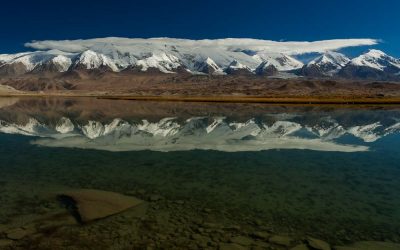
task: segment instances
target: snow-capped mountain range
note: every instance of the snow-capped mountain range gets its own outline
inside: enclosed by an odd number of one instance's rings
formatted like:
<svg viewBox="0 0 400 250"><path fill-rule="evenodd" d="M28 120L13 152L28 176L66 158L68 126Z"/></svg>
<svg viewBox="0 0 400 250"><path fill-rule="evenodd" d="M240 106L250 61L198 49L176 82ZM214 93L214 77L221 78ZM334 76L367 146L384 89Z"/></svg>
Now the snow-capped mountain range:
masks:
<svg viewBox="0 0 400 250"><path fill-rule="evenodd" d="M236 122L224 117L192 117L183 121L177 118L165 118L155 121L142 120L134 122L129 122L118 118L106 123L93 120L89 120L84 122L71 120L65 116L55 122L42 123L32 117L26 123L16 123L4 120L0 120L0 132L4 133L38 137L33 144L54 147L66 147L89 148L114 151L147 150L164 151L187 150L200 149L226 151L256 151L272 149L307 149L321 151L337 151L344 152L365 151L369 149L369 144L391 134L400 133L400 122L395 120L389 124L384 125L379 122L346 126L329 117L321 117L320 123L312 124L297 122L290 119L286 120L278 119L272 122L263 122L253 119L242 122ZM346 143L340 142L345 136L350 136L359 140L358 144L353 140Z"/></svg>
<svg viewBox="0 0 400 250"><path fill-rule="evenodd" d="M105 51L101 51L87 50L81 53L68 53L54 50L23 53L12 55L0 55L0 72L12 74L21 74L43 70L51 70L59 72L64 72L69 70L82 69L88 70L99 69L105 69L116 72L133 69L137 69L145 72L152 68L164 73L173 73L178 71L178 69L184 69L189 72L196 74L202 73L209 74L225 74L236 71L239 69L252 73L260 65L265 63L274 67L280 71L286 71L301 68L303 63L288 55L272 53L270 54L266 53L257 55L248 55L242 52L230 52L211 55L213 52L197 54L195 50L191 53L182 53L167 47L164 51L158 51L136 54L122 54L118 51L111 50Z"/></svg>
<svg viewBox="0 0 400 250"><path fill-rule="evenodd" d="M75 70L106 70L116 72L135 70L146 72L152 69L165 73L175 73L185 71L194 74L212 74L216 75L235 74L254 74L271 76L283 72L290 72L299 76L314 77L376 78L397 78L400 73L400 60L387 55L383 51L371 50L355 58L351 59L333 50L339 46L333 46L331 51L325 44L321 49L312 49L318 51L319 56L310 62L305 64L295 57L300 54L309 52L305 49L298 50L281 49L277 50L266 41L246 39L205 40L199 41L172 39L165 38L163 39L139 39L135 42L123 43L113 44L111 40L81 45L66 41L60 46L43 46L36 44L32 47L44 49L39 51L11 54L0 54L0 75L11 76L42 72L62 73Z"/></svg>

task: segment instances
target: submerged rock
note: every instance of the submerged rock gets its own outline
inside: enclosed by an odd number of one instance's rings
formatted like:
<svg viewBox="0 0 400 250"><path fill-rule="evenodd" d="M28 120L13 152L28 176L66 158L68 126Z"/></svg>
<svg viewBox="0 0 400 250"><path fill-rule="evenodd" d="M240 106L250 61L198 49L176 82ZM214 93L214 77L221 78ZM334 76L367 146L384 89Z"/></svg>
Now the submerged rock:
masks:
<svg viewBox="0 0 400 250"><path fill-rule="evenodd" d="M308 240L308 243L312 248L320 250L331 250L331 249L330 245L326 242L321 240L309 237L308 236L307 242Z"/></svg>
<svg viewBox="0 0 400 250"><path fill-rule="evenodd" d="M267 232L258 231L256 232L255 232L251 235L255 238L266 240L268 240L269 239L271 235Z"/></svg>
<svg viewBox="0 0 400 250"><path fill-rule="evenodd" d="M229 240L233 243L244 246L249 246L253 244L255 242L252 239L244 236L237 236L230 239L232 240Z"/></svg>
<svg viewBox="0 0 400 250"><path fill-rule="evenodd" d="M276 235L269 238L269 242L279 245L288 247L292 245L293 245L294 241L291 237L278 235Z"/></svg>
<svg viewBox="0 0 400 250"><path fill-rule="evenodd" d="M222 243L221 245L220 243L219 250L243 250L248 249L240 245L233 243Z"/></svg>
<svg viewBox="0 0 400 250"><path fill-rule="evenodd" d="M154 194L149 197L149 201L154 202L162 200L164 198L162 196L157 194Z"/></svg>
<svg viewBox="0 0 400 250"><path fill-rule="evenodd" d="M13 240L18 240L22 239L27 236L32 234L36 232L35 231L34 229L16 228L17 229L13 229L6 232L7 238Z"/></svg>
<svg viewBox="0 0 400 250"><path fill-rule="evenodd" d="M122 212L130 208L141 204L143 201L134 197L124 195L112 192L98 190L84 189L68 191L57 196L58 200L62 203L76 220L79 223L84 223L103 218Z"/></svg>

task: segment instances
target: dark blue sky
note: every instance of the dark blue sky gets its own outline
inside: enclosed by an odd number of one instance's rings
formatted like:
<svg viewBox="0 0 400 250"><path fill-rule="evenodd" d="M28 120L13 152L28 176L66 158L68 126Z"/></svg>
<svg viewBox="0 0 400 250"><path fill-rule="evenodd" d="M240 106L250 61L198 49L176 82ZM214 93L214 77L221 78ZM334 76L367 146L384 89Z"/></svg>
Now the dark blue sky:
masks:
<svg viewBox="0 0 400 250"><path fill-rule="evenodd" d="M66 39L91 38L112 36L129 37L169 37L199 39L208 38L242 37L275 40L292 40L305 41L340 38L371 38L382 39L383 43L376 47L400 58L400 0L280 0L212 1L208 0L196 1L183 0L167 1L124 1L120 0L106 1L78 1L74 0L64 1L4 1L1 5L0 53L9 53L24 50L23 44L31 40Z"/></svg>

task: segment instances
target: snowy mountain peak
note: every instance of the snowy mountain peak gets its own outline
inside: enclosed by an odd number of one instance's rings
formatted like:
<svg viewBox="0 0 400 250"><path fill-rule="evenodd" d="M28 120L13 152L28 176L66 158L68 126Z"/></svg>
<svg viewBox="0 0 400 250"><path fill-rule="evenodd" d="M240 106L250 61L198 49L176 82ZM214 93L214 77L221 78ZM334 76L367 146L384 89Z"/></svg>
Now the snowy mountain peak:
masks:
<svg viewBox="0 0 400 250"><path fill-rule="evenodd" d="M351 60L351 64L355 66L359 66L372 68L380 71L384 71L385 69L389 67L390 68L394 67L399 69L400 71L400 60L392 57L379 50L371 49L366 53L359 56Z"/></svg>
<svg viewBox="0 0 400 250"><path fill-rule="evenodd" d="M179 58L171 54L167 54L163 52L159 54L153 54L149 57L141 59L142 60L137 61L136 65L140 67L142 71L146 71L150 68L154 68L159 70L164 73L173 73L173 69L174 70L180 67L181 65Z"/></svg>
<svg viewBox="0 0 400 250"><path fill-rule="evenodd" d="M267 61L263 61L255 70L255 73L258 75L272 76L278 73L278 70L274 65Z"/></svg>
<svg viewBox="0 0 400 250"><path fill-rule="evenodd" d="M51 59L51 62L55 65L59 67L59 71L61 72L65 72L69 69L72 64L72 62L71 58L69 58L63 55L58 55Z"/></svg>
<svg viewBox="0 0 400 250"><path fill-rule="evenodd" d="M310 62L301 69L302 75L312 77L323 77L332 76L337 73L351 61L344 55L340 53L331 51L326 52Z"/></svg>
<svg viewBox="0 0 400 250"><path fill-rule="evenodd" d="M253 71L247 66L241 63L236 60L233 60L225 70L225 73L234 75L243 74L253 74Z"/></svg>
<svg viewBox="0 0 400 250"><path fill-rule="evenodd" d="M103 67L108 67L112 70L114 71L118 71L119 70L117 65L108 57L102 54L100 54L91 50L87 50L80 54L79 59L75 62L75 66L83 65L86 69L95 69Z"/></svg>
<svg viewBox="0 0 400 250"><path fill-rule="evenodd" d="M214 60L209 57L207 57L204 61L200 62L196 62L194 65L194 71L207 74L223 74L223 72L221 68L216 64Z"/></svg>
<svg viewBox="0 0 400 250"><path fill-rule="evenodd" d="M350 60L349 58L342 54L337 52L328 51L319 57L307 64L310 65L319 65L330 64L335 65L339 67L344 67Z"/></svg>
<svg viewBox="0 0 400 250"><path fill-rule="evenodd" d="M10 54L0 54L0 64L3 63L8 63L17 58L24 56L28 54L30 54L30 52L22 52L24 53Z"/></svg>
<svg viewBox="0 0 400 250"><path fill-rule="evenodd" d="M386 53L382 52L384 51L373 49L370 50L366 53L364 54L369 56L372 57L376 57L378 58L387 56Z"/></svg>
<svg viewBox="0 0 400 250"><path fill-rule="evenodd" d="M271 53L263 52L252 57L261 62L265 62L264 64L266 67L270 65L274 66L277 70L282 71L287 71L300 68L304 65L303 63L291 56L280 53Z"/></svg>

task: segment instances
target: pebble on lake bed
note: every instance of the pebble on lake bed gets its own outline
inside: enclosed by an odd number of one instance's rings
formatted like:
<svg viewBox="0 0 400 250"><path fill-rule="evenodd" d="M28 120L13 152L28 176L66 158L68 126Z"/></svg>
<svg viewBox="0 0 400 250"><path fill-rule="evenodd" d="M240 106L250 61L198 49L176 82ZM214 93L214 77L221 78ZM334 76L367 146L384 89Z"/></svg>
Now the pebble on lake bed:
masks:
<svg viewBox="0 0 400 250"><path fill-rule="evenodd" d="M268 240L270 237L271 236L270 233L266 232L262 232L258 231L253 233L252 232L252 236L255 238L266 240Z"/></svg>
<svg viewBox="0 0 400 250"><path fill-rule="evenodd" d="M292 245L293 245L294 240L291 237L285 236L276 235L269 238L269 242L279 245L288 247Z"/></svg>
<svg viewBox="0 0 400 250"><path fill-rule="evenodd" d="M35 233L36 232L32 229L16 228L17 229L13 229L6 232L7 238L13 240L19 240L31 234Z"/></svg>
<svg viewBox="0 0 400 250"><path fill-rule="evenodd" d="M157 194L154 194L149 197L149 201L154 202L158 201L163 200L163 197L162 196Z"/></svg>
<svg viewBox="0 0 400 250"><path fill-rule="evenodd" d="M219 250L243 250L248 249L240 245L233 243L222 243L221 245L220 243Z"/></svg>
<svg viewBox="0 0 400 250"><path fill-rule="evenodd" d="M231 238L230 242L234 243L244 246L249 246L253 244L255 242L252 239L244 236L238 236Z"/></svg>
<svg viewBox="0 0 400 250"><path fill-rule="evenodd" d="M307 241L310 246L315 249L322 250L331 250L331 249L330 245L326 242L321 240L309 237L308 237Z"/></svg>

